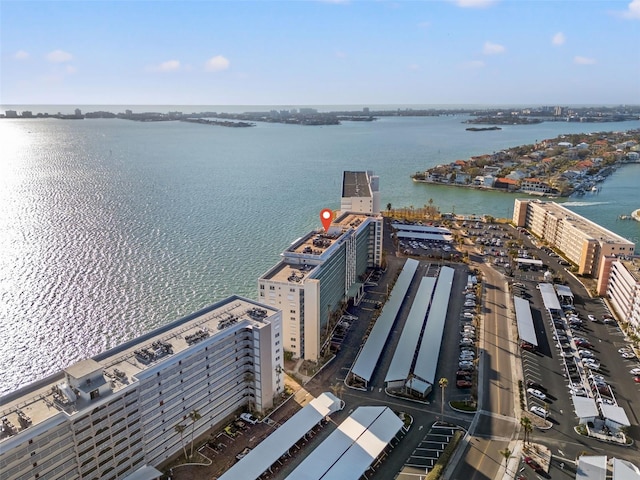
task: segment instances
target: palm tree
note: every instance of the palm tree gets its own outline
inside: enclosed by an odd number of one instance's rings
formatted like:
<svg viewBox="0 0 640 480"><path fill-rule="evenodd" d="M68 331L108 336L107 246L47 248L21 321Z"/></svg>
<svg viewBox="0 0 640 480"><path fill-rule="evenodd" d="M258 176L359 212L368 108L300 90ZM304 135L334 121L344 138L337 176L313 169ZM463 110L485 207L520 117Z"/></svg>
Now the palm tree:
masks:
<svg viewBox="0 0 640 480"><path fill-rule="evenodd" d="M441 389L441 419L443 419L444 399L444 394L445 390L448 385L448 379L444 377L441 377L439 381L439 385Z"/></svg>
<svg viewBox="0 0 640 480"><path fill-rule="evenodd" d="M202 418L202 417L198 410L194 409L189 414L189 418L191 419L192 425L191 440L190 459L193 455L194 443L194 436L195 424L198 420Z"/></svg>
<svg viewBox="0 0 640 480"><path fill-rule="evenodd" d="M503 457L505 460L505 470L507 470L508 466L508 462L511 457L512 453L512 451L507 448L504 449L499 451L499 452Z"/></svg>
<svg viewBox="0 0 640 480"><path fill-rule="evenodd" d="M185 429L186 431L186 426L182 424L177 424L174 428L176 432L180 434L181 442L185 459L187 459L187 453L183 438Z"/></svg>
<svg viewBox="0 0 640 480"><path fill-rule="evenodd" d="M520 419L520 423L523 428L524 432L524 441L526 445L529 442L530 438L529 436L533 429L533 426L530 418L528 417L523 417Z"/></svg>
<svg viewBox="0 0 640 480"><path fill-rule="evenodd" d="M387 203L386 208L389 213L392 209L392 205L391 203Z"/></svg>

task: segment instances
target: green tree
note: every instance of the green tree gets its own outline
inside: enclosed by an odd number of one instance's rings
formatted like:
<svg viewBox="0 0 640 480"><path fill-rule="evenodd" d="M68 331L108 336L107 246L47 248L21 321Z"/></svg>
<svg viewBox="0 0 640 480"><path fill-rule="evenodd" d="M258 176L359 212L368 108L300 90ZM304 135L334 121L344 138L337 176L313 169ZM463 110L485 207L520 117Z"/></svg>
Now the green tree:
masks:
<svg viewBox="0 0 640 480"><path fill-rule="evenodd" d="M391 203L387 203L386 208L389 213L392 209L392 205Z"/></svg>
<svg viewBox="0 0 640 480"><path fill-rule="evenodd" d="M186 426L182 424L179 424L174 427L175 431L180 434L181 442L185 459L187 459L187 455L186 446L184 443L184 431L186 430Z"/></svg>
<svg viewBox="0 0 640 480"><path fill-rule="evenodd" d="M198 420L202 418L202 417L198 410L195 409L189 413L189 419L190 417L192 423L191 426L192 426L191 439L190 458L193 457L194 441L195 424Z"/></svg>

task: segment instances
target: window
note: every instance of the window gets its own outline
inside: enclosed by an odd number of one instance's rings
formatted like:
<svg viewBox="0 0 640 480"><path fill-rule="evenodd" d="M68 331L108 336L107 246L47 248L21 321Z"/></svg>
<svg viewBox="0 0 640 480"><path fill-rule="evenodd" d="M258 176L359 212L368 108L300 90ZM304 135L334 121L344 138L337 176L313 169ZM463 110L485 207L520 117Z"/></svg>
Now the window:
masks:
<svg viewBox="0 0 640 480"><path fill-rule="evenodd" d="M296 313L295 309L291 309L293 310L290 310L290 314L291 313L295 314Z"/></svg>
<svg viewBox="0 0 640 480"><path fill-rule="evenodd" d="M260 286L260 290L264 290L264 285L261 284Z"/></svg>
<svg viewBox="0 0 640 480"><path fill-rule="evenodd" d="M273 291L274 289L275 291L275 288L272 284L271 286L270 284L269 289Z"/></svg>

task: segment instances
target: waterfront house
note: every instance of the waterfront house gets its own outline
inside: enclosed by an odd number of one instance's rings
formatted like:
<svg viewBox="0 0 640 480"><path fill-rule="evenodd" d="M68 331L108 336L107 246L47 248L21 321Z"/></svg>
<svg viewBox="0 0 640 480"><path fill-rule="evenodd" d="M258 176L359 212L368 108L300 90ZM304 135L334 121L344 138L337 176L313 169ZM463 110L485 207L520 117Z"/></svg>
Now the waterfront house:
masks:
<svg viewBox="0 0 640 480"><path fill-rule="evenodd" d="M537 178L524 178L521 183L520 190L524 192L535 193L540 194L551 193L552 191L551 187Z"/></svg>
<svg viewBox="0 0 640 480"><path fill-rule="evenodd" d="M518 190L519 186L519 181L506 177L501 177L497 178L494 184L494 188L499 189L504 189L508 191L514 191Z"/></svg>

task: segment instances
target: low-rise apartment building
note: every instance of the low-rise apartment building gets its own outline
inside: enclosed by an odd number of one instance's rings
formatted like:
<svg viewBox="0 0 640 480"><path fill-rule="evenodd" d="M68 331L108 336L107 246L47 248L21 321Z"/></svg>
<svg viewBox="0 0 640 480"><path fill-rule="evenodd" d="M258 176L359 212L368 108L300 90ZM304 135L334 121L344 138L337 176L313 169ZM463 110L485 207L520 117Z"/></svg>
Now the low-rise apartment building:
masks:
<svg viewBox="0 0 640 480"><path fill-rule="evenodd" d="M0 398L1 431L0 436L0 477L14 480L48 479L96 479L157 478L155 467L182 450L184 441L203 434L241 407L262 411L273 406L274 398L283 391L283 353L281 343L281 312L269 307L236 295L97 356L71 365L61 372ZM189 435L180 433L181 425Z"/></svg>
<svg viewBox="0 0 640 480"><path fill-rule="evenodd" d="M600 267L603 257L633 255L635 248L634 243L616 234L556 203L531 200L515 199L513 222L518 227L524 227L553 247L561 251L567 259L576 265L578 274L597 278L601 273Z"/></svg>

